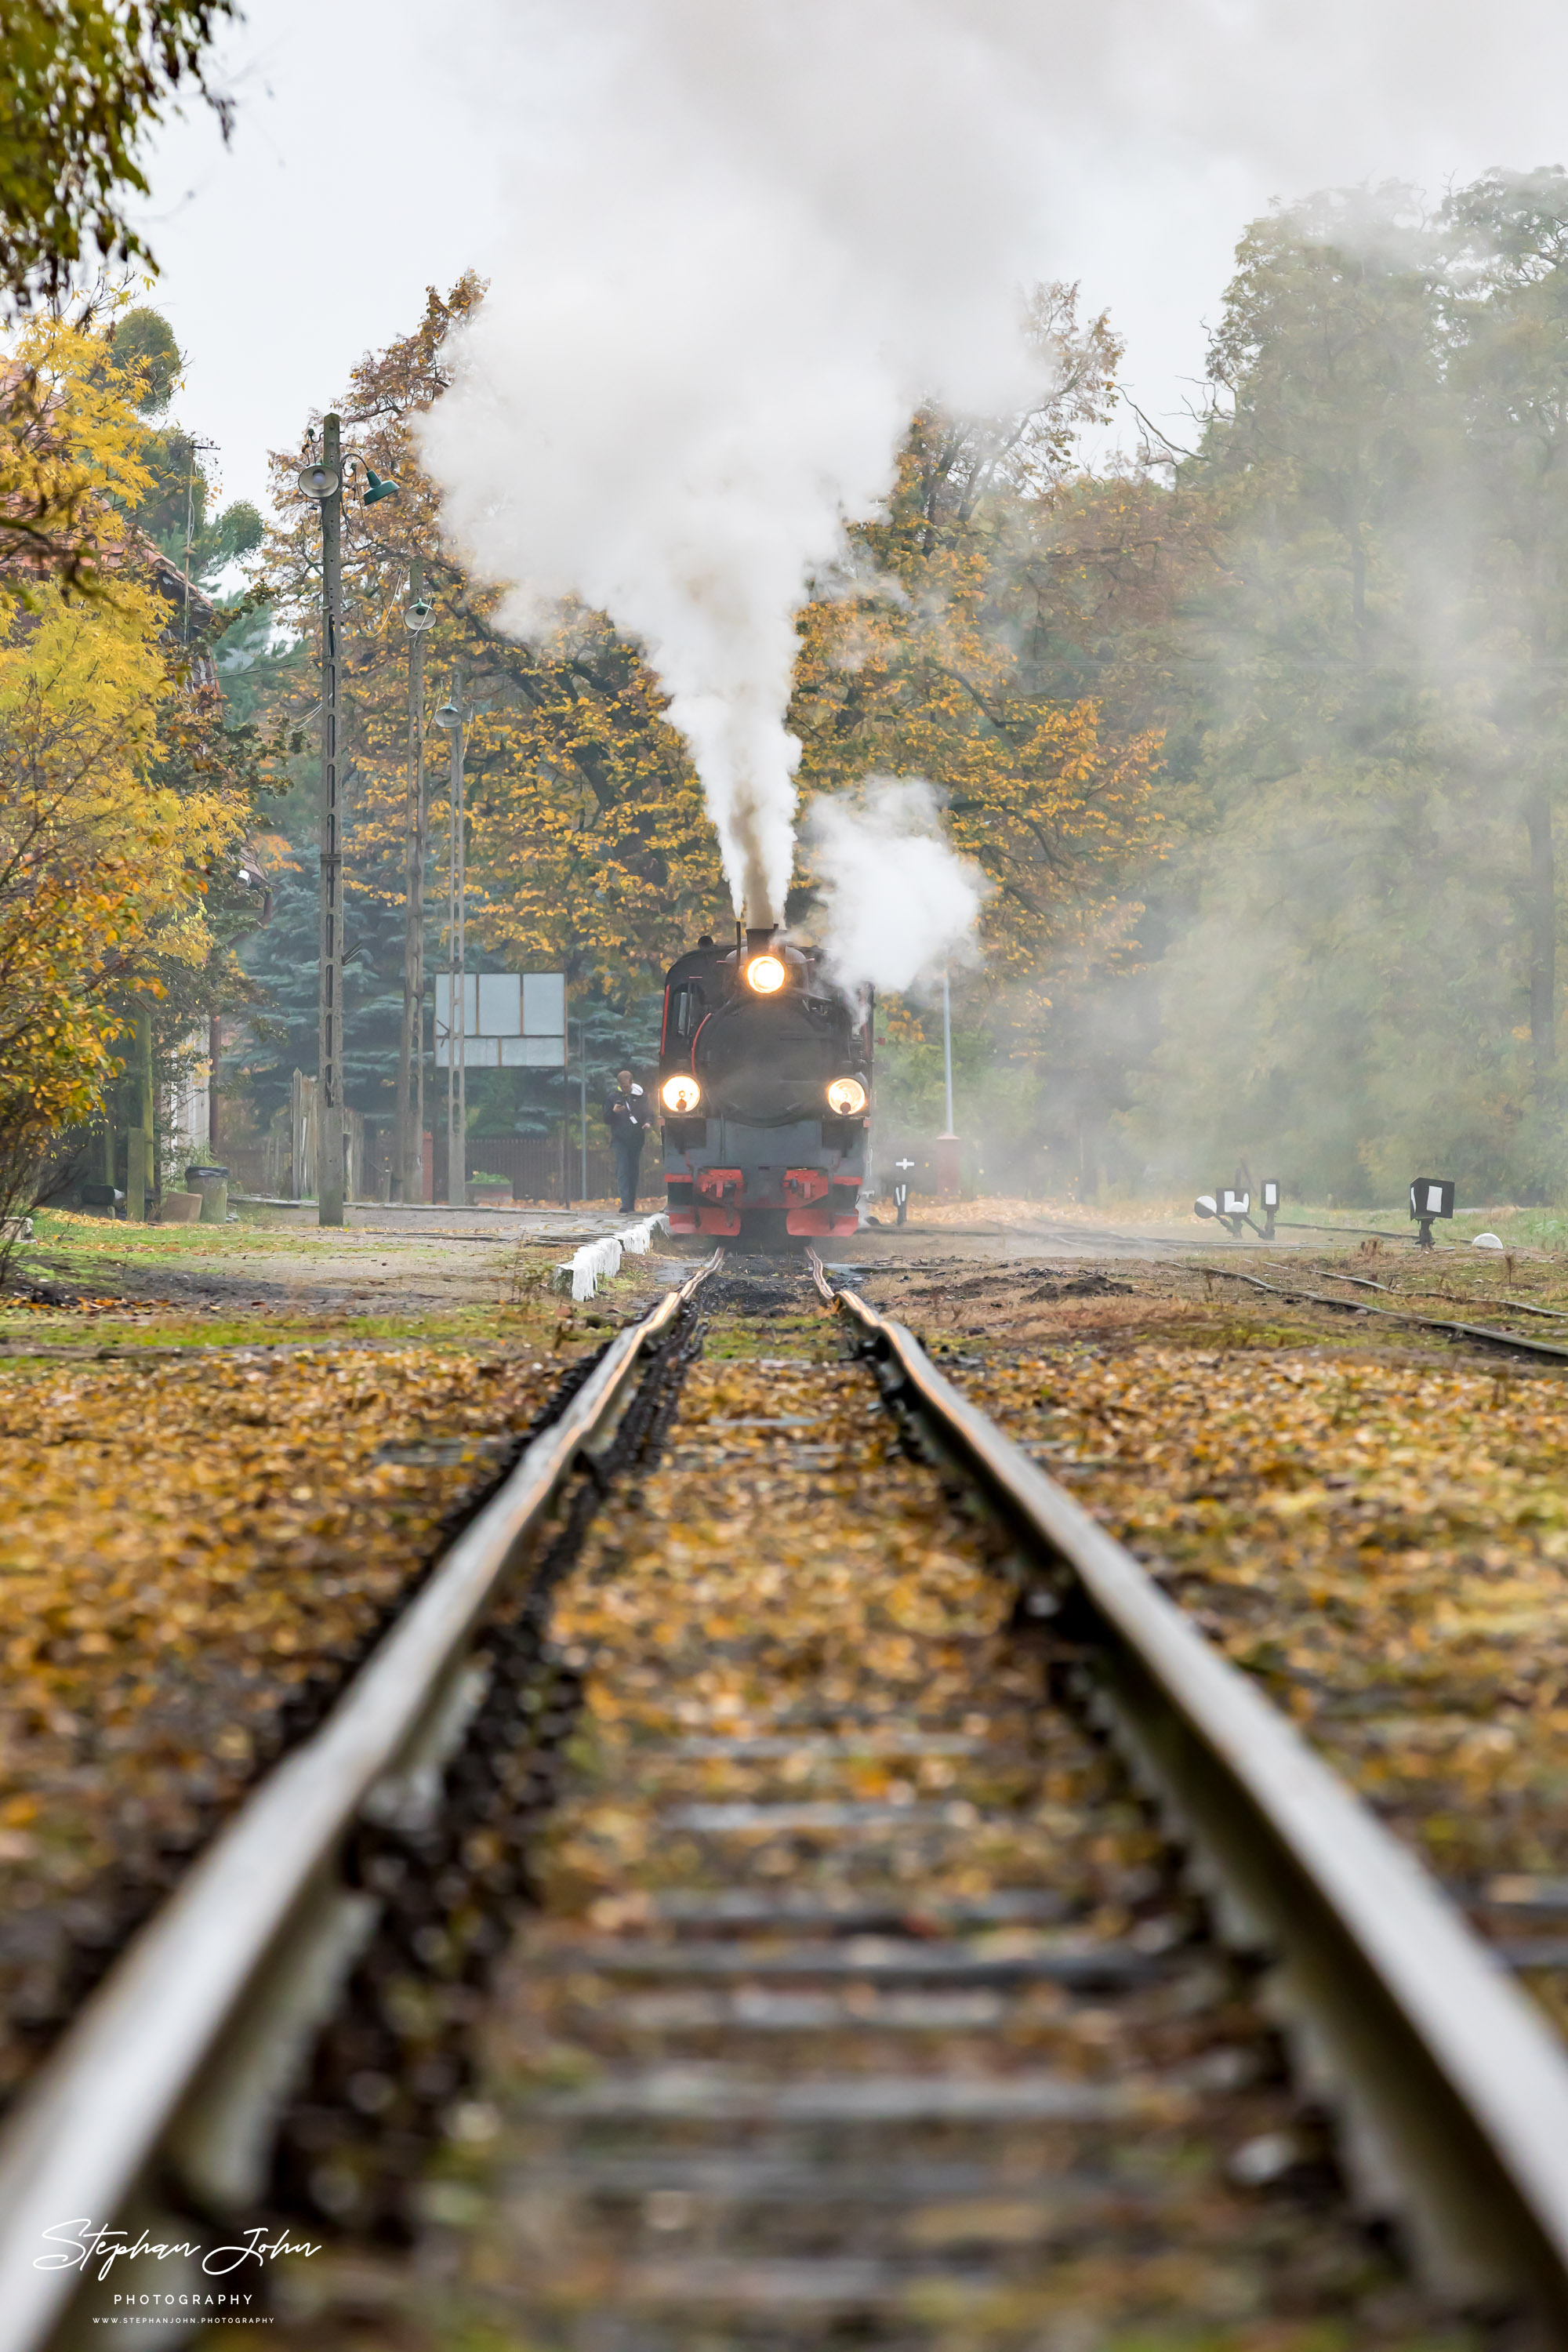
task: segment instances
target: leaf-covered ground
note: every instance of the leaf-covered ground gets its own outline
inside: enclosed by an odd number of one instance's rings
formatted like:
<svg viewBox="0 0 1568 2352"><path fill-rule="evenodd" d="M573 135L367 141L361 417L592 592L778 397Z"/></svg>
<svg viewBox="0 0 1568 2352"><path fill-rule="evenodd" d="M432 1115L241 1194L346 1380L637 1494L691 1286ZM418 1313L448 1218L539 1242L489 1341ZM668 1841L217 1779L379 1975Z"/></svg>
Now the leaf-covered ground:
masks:
<svg viewBox="0 0 1568 2352"><path fill-rule="evenodd" d="M479 1356L412 1348L218 1353L194 1360L0 1371L0 1633L5 1668L0 1696L0 2095L9 2095L124 1934L268 1759L312 1718L439 1546L447 1516L488 1483L560 1376L561 1364L533 1353Z"/></svg>
<svg viewBox="0 0 1568 2352"><path fill-rule="evenodd" d="M970 1391L1139 1555L1225 1652L1251 1672L1444 1877L1474 1898L1500 1874L1562 1880L1568 1873L1568 1395L1559 1381L1322 1356L1271 1360L1151 1349L971 1369L960 1374Z"/></svg>
<svg viewBox="0 0 1568 2352"><path fill-rule="evenodd" d="M336 1339L489 1341L498 1334L552 1349L570 1345L593 1331L594 1318L648 1290L649 1260L631 1260L611 1299L573 1315L551 1292L553 1271L577 1236L522 1238L479 1231L273 1228L256 1225L145 1227L47 1211L34 1219L39 1239L16 1254L0 1289L0 1361L164 1348Z"/></svg>
<svg viewBox="0 0 1568 2352"><path fill-rule="evenodd" d="M1038 1270L1037 1282L963 1276L875 1285L879 1304L925 1327L953 1378L1135 1551L1228 1655L1252 1674L1494 1932L1510 1937L1568 1924L1568 1380L1553 1367L1321 1308L1279 1309L1271 1300L1179 1269L1117 1266L1110 1277L1081 1269ZM1557 1265L1504 1268L1373 1253L1371 1269L1424 1311L1500 1324L1507 1297L1552 1304L1566 1286ZM1568 1979L1542 1967L1526 1979L1560 2021L1568 2024ZM1329 1265L1365 1275L1370 1260L1353 1255Z"/></svg>

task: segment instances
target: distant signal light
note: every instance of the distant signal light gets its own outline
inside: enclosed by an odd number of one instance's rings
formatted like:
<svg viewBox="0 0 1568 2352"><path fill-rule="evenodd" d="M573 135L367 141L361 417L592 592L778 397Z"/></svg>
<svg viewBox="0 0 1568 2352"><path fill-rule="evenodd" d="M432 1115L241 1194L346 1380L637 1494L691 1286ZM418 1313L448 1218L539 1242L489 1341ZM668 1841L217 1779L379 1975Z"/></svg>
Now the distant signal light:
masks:
<svg viewBox="0 0 1568 2352"><path fill-rule="evenodd" d="M1410 1184L1410 1217L1418 1223L1417 1244L1425 1248L1434 1247L1431 1228L1434 1219L1451 1219L1455 1213L1455 1183L1447 1180L1419 1177Z"/></svg>

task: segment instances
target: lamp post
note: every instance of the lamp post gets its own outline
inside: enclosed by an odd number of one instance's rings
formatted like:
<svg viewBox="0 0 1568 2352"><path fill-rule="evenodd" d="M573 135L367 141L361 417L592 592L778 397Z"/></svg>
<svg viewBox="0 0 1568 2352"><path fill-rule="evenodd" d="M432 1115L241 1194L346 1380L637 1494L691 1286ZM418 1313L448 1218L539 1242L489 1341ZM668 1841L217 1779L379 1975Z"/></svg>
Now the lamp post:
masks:
<svg viewBox="0 0 1568 2352"><path fill-rule="evenodd" d="M132 1057L126 1081L133 1107L128 1124L126 1206L126 1220L139 1222L151 1218L156 1184L151 1012L145 1000L139 1001L133 1016Z"/></svg>
<svg viewBox="0 0 1568 2352"><path fill-rule="evenodd" d="M579 1017L579 1065L581 1184L580 1197L584 1202L588 1197L588 1150L586 1137L586 1061L585 1018Z"/></svg>
<svg viewBox="0 0 1568 2352"><path fill-rule="evenodd" d="M323 419L321 457L302 466L296 477L300 491L319 506L322 523L321 776L320 808L319 1164L317 1185L320 1226L341 1227L344 1223L343 955L342 762L340 730L340 625L342 615L342 500L347 465L357 462L365 478L364 505L398 493L396 483L378 477L356 453L341 451L341 417L331 412Z"/></svg>
<svg viewBox="0 0 1568 2352"><path fill-rule="evenodd" d="M954 1195L960 1191L959 1142L954 1130L950 988L948 970L944 965L942 982L942 1007L945 1100L945 1127L936 1144L936 1171L939 1195Z"/></svg>
<svg viewBox="0 0 1568 2352"><path fill-rule="evenodd" d="M210 440L192 437L187 444L187 505L186 528L184 544L184 603L182 641L188 652L190 641L190 604L192 582L191 567L194 551L194 483L197 450L216 448L217 445Z"/></svg>
<svg viewBox="0 0 1568 2352"><path fill-rule="evenodd" d="M418 1202L424 1197L423 1137L424 1133L424 892L426 853L426 811L424 760L424 634L434 619L434 607L423 593L423 562L416 555L411 562L405 625L409 634L409 775L405 846L405 919L404 995L398 1071L396 1163L394 1172L394 1197Z"/></svg>
<svg viewBox="0 0 1568 2352"><path fill-rule="evenodd" d="M458 667L454 696L435 713L435 723L449 735L449 791L447 1070L447 1184L448 1206L466 1205L466 1009L464 918L462 671Z"/></svg>
<svg viewBox="0 0 1568 2352"><path fill-rule="evenodd" d="M461 666L455 674L453 696L435 714L435 724L449 735L450 751L448 875L447 1098L447 1165L448 1206L466 1204L466 893L464 750L466 723L489 707L489 703L464 703Z"/></svg>

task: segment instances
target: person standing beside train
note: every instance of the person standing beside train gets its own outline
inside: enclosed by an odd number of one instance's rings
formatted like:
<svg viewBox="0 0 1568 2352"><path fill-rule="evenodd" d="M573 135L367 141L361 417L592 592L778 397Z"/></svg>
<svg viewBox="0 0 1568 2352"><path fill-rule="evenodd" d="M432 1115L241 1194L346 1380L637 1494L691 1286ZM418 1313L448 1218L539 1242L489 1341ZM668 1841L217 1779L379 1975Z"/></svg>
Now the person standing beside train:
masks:
<svg viewBox="0 0 1568 2352"><path fill-rule="evenodd" d="M640 1155L644 1135L651 1124L642 1087L635 1083L630 1069L618 1071L616 1090L607 1099L604 1110L613 1143L621 1211L628 1214L636 1209Z"/></svg>

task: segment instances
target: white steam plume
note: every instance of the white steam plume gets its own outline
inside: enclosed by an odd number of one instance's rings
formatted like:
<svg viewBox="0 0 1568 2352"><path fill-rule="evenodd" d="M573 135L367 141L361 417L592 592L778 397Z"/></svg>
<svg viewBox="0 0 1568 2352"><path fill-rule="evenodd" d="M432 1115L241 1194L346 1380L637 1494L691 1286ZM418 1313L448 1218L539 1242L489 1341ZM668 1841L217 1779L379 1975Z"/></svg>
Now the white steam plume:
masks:
<svg viewBox="0 0 1568 2352"><path fill-rule="evenodd" d="M926 782L872 777L858 797L837 796L814 802L805 825L824 902L823 944L833 976L851 990L869 984L902 992L931 980L950 961L973 961L974 922L988 887L978 866L955 855L942 835L939 796Z"/></svg>
<svg viewBox="0 0 1568 2352"><path fill-rule="evenodd" d="M1011 405L1030 389L1018 325L1023 290L1041 272L1042 241L1032 163L1045 49L1023 0L978 22L961 0L517 0L493 16L487 74L498 110L512 89L530 111L511 191L510 250L476 319L453 339L454 385L423 424L423 458L444 492L447 525L479 574L509 586L501 624L523 635L537 630L542 602L578 595L641 642L665 686L704 783L736 905L755 923L781 919L792 866L796 745L784 726L799 611L813 571L835 557L845 518L869 514L889 488L897 446L914 406L932 394L971 412Z"/></svg>

